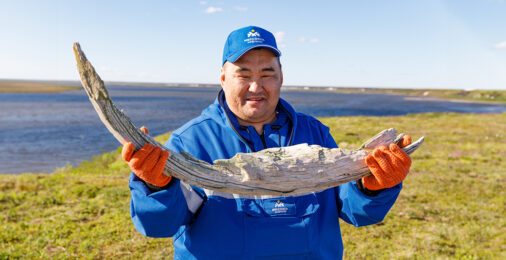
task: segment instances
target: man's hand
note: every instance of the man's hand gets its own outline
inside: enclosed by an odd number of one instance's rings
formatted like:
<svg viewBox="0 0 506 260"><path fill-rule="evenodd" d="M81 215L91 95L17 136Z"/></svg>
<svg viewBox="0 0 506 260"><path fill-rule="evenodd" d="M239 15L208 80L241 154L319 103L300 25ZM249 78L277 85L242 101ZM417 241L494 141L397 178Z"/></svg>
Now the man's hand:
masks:
<svg viewBox="0 0 506 260"><path fill-rule="evenodd" d="M166 162L169 156L169 152L163 150L159 147L154 146L147 142L142 148L135 152L135 146L130 142L128 142L123 145L122 154L123 159L127 162L132 171L140 178L146 182L155 186L160 187L167 185L170 181L171 177L164 175L163 170ZM140 129L147 134L149 134L147 129L143 125Z"/></svg>
<svg viewBox="0 0 506 260"><path fill-rule="evenodd" d="M404 152L401 148L411 144L411 137L405 134L398 144L391 143L388 148L384 146L374 149L373 152L366 157L365 161L371 171L372 175L364 177L361 181L364 187L369 190L379 190L395 186L404 180L408 173L411 165L411 159L408 154Z"/></svg>

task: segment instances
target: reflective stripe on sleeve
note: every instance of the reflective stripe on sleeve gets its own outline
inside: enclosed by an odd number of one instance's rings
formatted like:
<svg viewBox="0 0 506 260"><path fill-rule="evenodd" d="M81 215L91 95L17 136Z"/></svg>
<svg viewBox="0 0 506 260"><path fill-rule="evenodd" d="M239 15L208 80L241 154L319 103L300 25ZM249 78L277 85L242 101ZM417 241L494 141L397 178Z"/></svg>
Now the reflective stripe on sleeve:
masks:
<svg viewBox="0 0 506 260"><path fill-rule="evenodd" d="M191 186L187 184L182 181L180 181L180 186L186 201L187 206L190 211L194 214L199 208L202 204L203 200L197 192L193 190Z"/></svg>

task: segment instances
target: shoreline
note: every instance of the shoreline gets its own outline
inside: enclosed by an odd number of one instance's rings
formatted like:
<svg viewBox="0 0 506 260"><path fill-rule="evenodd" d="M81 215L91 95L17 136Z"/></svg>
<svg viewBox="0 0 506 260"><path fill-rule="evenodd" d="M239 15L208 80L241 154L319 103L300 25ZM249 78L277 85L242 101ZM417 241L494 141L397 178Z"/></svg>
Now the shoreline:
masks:
<svg viewBox="0 0 506 260"><path fill-rule="evenodd" d="M410 89L406 88L402 89L385 88L335 87L302 87L286 86L284 90L295 91L306 91L351 94L372 94L389 95L406 96L407 99L418 100L432 100L471 103L494 104L506 104L506 90L473 90L449 89Z"/></svg>

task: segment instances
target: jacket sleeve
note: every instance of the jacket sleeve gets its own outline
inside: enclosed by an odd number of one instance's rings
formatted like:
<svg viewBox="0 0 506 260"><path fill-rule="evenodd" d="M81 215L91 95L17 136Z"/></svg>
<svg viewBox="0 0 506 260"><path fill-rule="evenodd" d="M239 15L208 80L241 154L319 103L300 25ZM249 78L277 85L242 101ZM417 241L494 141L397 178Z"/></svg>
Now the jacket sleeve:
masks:
<svg viewBox="0 0 506 260"><path fill-rule="evenodd" d="M378 223L382 221L396 200L399 193L402 187L402 183L394 187L382 190L377 196L367 196L361 191L359 189L355 181L336 187L335 189L337 197L339 213L340 218L350 224L352 224L358 227Z"/></svg>
<svg viewBox="0 0 506 260"><path fill-rule="evenodd" d="M374 196L369 196L365 194L359 188L356 181L354 181L335 187L336 198L338 205L339 215L341 219L350 224L352 224L358 227L361 226L369 225L381 222L395 202L402 187L402 183L394 187L383 190ZM326 146L330 148L337 148L337 145L331 135L327 131Z"/></svg>
<svg viewBox="0 0 506 260"><path fill-rule="evenodd" d="M171 237L178 231L181 226L189 224L204 200L203 194L194 189L190 186L174 178L168 186L163 190L154 192L149 189L140 178L131 173L129 181L129 186L131 193L131 203L130 207L132 220L136 229L145 236L154 237ZM166 145L170 150L179 152L182 148L182 145L174 134L169 140Z"/></svg>

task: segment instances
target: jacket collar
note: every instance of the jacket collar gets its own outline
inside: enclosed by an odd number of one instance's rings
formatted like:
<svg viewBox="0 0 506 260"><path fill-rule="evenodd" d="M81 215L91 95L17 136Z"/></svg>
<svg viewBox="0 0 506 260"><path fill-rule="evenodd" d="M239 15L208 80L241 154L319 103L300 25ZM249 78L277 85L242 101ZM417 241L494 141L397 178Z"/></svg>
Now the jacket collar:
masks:
<svg viewBox="0 0 506 260"><path fill-rule="evenodd" d="M225 96L223 90L220 90L218 94L217 100L214 102L219 104L220 109L224 112L223 114L226 118L224 118L235 133L241 140L245 144L249 147L251 151L255 151L247 141L247 137L242 135L240 130L241 126L238 121L237 118L229 108L226 102ZM277 112L281 114L278 118L275 123L285 120L288 120L291 125L291 132L289 138L289 145L293 145L293 139L295 134L297 122L297 118L296 113L292 106L287 102L281 98L280 98L276 108Z"/></svg>

